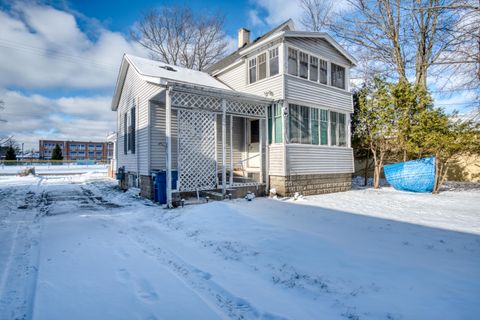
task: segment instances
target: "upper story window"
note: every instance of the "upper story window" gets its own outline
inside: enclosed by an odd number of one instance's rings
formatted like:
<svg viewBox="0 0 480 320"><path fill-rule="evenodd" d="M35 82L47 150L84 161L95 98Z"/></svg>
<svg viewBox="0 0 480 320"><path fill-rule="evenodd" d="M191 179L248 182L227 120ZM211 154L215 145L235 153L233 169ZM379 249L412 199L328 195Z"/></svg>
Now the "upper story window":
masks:
<svg viewBox="0 0 480 320"><path fill-rule="evenodd" d="M298 74L298 51L294 49L290 48L288 48L288 73L292 75L297 76Z"/></svg>
<svg viewBox="0 0 480 320"><path fill-rule="evenodd" d="M345 68L336 64L332 63L331 66L331 82L332 86L339 87L337 88L345 89Z"/></svg>
<svg viewBox="0 0 480 320"><path fill-rule="evenodd" d="M266 78L267 74L267 70L266 53L263 53L257 56L258 68L258 80L262 80L262 79Z"/></svg>
<svg viewBox="0 0 480 320"><path fill-rule="evenodd" d="M305 52L300 52L299 55L300 64L299 71L299 76L302 78L307 79L308 77L308 54L304 53Z"/></svg>
<svg viewBox="0 0 480 320"><path fill-rule="evenodd" d="M317 82L318 80L318 58L314 57L315 56L310 56L310 71L309 80Z"/></svg>
<svg viewBox="0 0 480 320"><path fill-rule="evenodd" d="M277 75L279 72L279 51L278 47L269 50L265 52L261 53L254 57L248 60L248 83L252 84L267 77Z"/></svg>
<svg viewBox="0 0 480 320"><path fill-rule="evenodd" d="M327 61L323 60L320 60L320 83L325 84L327 84L328 80L328 65Z"/></svg>
<svg viewBox="0 0 480 320"><path fill-rule="evenodd" d="M249 60L249 83L253 83L256 82L257 78L256 77L256 68L257 70L256 63L256 58L252 58L254 59Z"/></svg>
<svg viewBox="0 0 480 320"><path fill-rule="evenodd" d="M278 74L279 72L279 51L278 47L270 50L269 51L269 62L270 76L273 76Z"/></svg>
<svg viewBox="0 0 480 320"><path fill-rule="evenodd" d="M329 62L318 57L296 49L288 47L288 74L319 83L333 86L342 89L346 89L346 68L334 63L330 63L330 76L329 73Z"/></svg>

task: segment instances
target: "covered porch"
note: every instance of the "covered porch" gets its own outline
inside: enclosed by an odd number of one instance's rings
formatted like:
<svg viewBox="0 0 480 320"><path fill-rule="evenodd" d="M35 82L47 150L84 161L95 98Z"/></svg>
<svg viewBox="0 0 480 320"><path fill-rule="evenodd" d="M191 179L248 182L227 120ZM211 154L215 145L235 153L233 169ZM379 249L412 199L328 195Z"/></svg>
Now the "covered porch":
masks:
<svg viewBox="0 0 480 320"><path fill-rule="evenodd" d="M167 194L167 205L172 206L172 194L177 193L188 193L204 191L216 191L223 196L235 188L263 186L264 190L268 190L268 149L267 108L272 104L272 100L252 95L236 92L175 83L167 85L165 99L165 118ZM177 177L176 189L172 189L172 172L177 170Z"/></svg>

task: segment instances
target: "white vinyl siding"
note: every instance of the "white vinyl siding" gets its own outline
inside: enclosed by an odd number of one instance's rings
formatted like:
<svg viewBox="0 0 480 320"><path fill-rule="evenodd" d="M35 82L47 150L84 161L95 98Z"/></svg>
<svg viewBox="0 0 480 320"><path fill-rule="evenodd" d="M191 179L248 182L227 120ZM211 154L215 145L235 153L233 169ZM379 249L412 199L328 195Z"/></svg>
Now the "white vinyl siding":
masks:
<svg viewBox="0 0 480 320"><path fill-rule="evenodd" d="M281 144L273 144L269 146L269 175L284 176L285 174L285 145Z"/></svg>
<svg viewBox="0 0 480 320"><path fill-rule="evenodd" d="M349 148L332 148L318 145L298 144L286 144L286 157L287 163L285 175L299 175L318 174L341 173L353 173L353 149Z"/></svg>
<svg viewBox="0 0 480 320"><path fill-rule="evenodd" d="M117 113L117 131L119 134L118 138L119 146L117 163L119 167L125 166L126 172L137 172L139 169L141 175L149 175L149 169L148 152L147 148L149 136L148 119L148 101L159 92L163 89L153 84L148 83L141 79L136 73L133 68L128 68L124 84L120 98ZM135 139L136 151L135 155L130 152L124 153L122 149L124 141L125 134L130 124L129 119L127 119L127 128L124 127L124 115L129 114L134 102L136 106L136 117L135 121L136 125ZM139 160L137 165L137 156Z"/></svg>

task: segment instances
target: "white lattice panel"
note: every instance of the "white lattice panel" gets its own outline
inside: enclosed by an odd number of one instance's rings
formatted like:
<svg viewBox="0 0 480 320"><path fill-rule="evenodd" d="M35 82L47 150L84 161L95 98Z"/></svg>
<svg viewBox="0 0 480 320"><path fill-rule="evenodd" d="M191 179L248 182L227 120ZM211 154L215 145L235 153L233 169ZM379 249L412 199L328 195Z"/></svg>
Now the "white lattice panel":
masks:
<svg viewBox="0 0 480 320"><path fill-rule="evenodd" d="M232 100L227 100L227 110L226 108L227 113L232 113L250 116L264 117L266 113L266 106L264 105L244 102Z"/></svg>
<svg viewBox="0 0 480 320"><path fill-rule="evenodd" d="M193 110L184 110L178 109L179 150L178 157L180 191L189 191L215 189L216 185L216 167L215 150L216 146L215 135L215 114L209 112Z"/></svg>
<svg viewBox="0 0 480 320"><path fill-rule="evenodd" d="M221 100L215 97L209 96L199 95L182 92L172 92L172 105L178 107L192 108L205 110L222 111Z"/></svg>

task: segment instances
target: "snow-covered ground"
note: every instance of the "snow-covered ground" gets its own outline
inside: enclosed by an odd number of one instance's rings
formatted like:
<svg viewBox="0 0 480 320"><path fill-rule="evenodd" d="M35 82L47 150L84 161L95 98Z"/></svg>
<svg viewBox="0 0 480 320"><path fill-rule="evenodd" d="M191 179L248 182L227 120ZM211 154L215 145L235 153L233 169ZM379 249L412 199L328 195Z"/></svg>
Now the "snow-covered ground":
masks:
<svg viewBox="0 0 480 320"><path fill-rule="evenodd" d="M235 200L188 206L170 211L115 188L115 182L103 177L103 173L92 172L84 175L35 177L0 177L0 319L335 319L478 319L480 310L480 191L445 192L439 195L403 193L387 188L381 190L363 189L296 200L276 199Z"/></svg>
<svg viewBox="0 0 480 320"><path fill-rule="evenodd" d="M38 175L46 174L50 175L55 174L79 174L93 172L107 172L109 166L105 164L79 165L75 163L67 163L60 165L42 164L28 165L30 164L22 165L10 165L0 164L0 175L16 175L21 172L28 168L35 168L35 173Z"/></svg>

